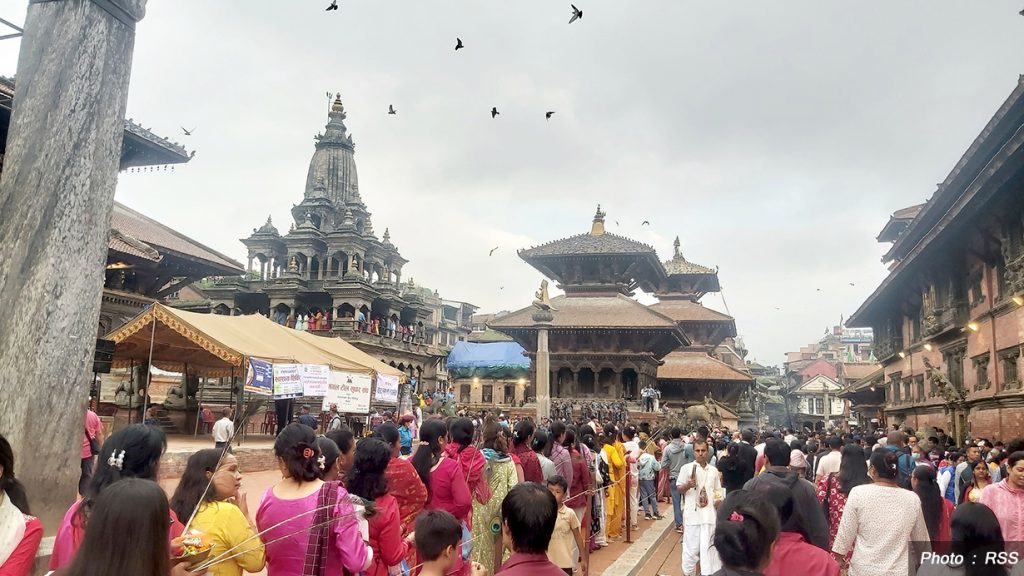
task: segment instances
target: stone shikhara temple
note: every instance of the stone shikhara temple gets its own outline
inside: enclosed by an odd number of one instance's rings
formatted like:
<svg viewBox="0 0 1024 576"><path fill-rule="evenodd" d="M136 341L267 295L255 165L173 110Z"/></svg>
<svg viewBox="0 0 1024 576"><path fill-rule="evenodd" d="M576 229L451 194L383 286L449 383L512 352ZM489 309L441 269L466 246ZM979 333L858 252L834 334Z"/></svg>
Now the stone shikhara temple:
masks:
<svg viewBox="0 0 1024 576"><path fill-rule="evenodd" d="M444 359L451 347L469 333L474 307L466 303L444 300L434 291L416 285L411 278L403 284L401 271L407 262L392 242L387 228L379 239L375 233L369 212L360 195L354 152L354 142L345 125L346 114L339 95L331 106L325 131L315 137L315 151L309 165L302 202L291 207L292 225L284 235L275 227L270 218L243 241L248 250L248 276L224 279L201 289L212 312L224 314L264 314L279 323L293 327L301 320L305 329L327 335L340 336L379 359L402 370L424 388L448 387Z"/></svg>

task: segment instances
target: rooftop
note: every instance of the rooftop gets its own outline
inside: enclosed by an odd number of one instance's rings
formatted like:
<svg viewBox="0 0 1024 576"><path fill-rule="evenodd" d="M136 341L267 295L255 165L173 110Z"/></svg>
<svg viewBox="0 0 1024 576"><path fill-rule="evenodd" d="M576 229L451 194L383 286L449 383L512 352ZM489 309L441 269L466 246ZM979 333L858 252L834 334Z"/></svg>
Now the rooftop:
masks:
<svg viewBox="0 0 1024 576"><path fill-rule="evenodd" d="M688 261L682 254L680 249L681 245L678 235L674 242L674 255L672 259L664 263L665 268L669 276L676 275L716 275L718 271L708 267Z"/></svg>
<svg viewBox="0 0 1024 576"><path fill-rule="evenodd" d="M649 308L678 322L690 321L695 322L721 322L725 323L734 322L732 317L687 299L678 300L664 300L649 306Z"/></svg>
<svg viewBox="0 0 1024 576"><path fill-rule="evenodd" d="M115 201L111 222L112 236L128 237L152 248L161 254L168 254L206 265L213 269L213 274L234 275L245 273L242 264L150 218Z"/></svg>
<svg viewBox="0 0 1024 576"><path fill-rule="evenodd" d="M592 255L599 254L613 255L620 254L656 254L655 248L626 237L606 232L604 228L604 220L605 214L598 205L594 219L591 232L553 241L534 247L517 251L523 259L548 256Z"/></svg>
<svg viewBox="0 0 1024 576"><path fill-rule="evenodd" d="M549 326L556 328L602 328L625 329L652 329L679 330L674 320L647 307L633 299L621 294L612 296L572 297L558 296L550 300L553 319ZM531 327L536 324L531 316L539 310L532 305L494 320L488 325L495 329L525 327Z"/></svg>
<svg viewBox="0 0 1024 576"><path fill-rule="evenodd" d="M754 381L750 376L709 355L703 351L685 350L678 350L668 354L663 360L663 365L658 368L657 375L658 380L690 380L748 382Z"/></svg>

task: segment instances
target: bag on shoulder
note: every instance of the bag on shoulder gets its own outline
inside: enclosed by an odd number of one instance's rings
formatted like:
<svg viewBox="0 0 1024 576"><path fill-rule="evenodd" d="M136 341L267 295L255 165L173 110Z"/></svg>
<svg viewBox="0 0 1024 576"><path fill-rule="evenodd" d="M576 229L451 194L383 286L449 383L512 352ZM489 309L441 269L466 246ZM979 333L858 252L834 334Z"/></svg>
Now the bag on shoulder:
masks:
<svg viewBox="0 0 1024 576"><path fill-rule="evenodd" d="M911 488L911 477L915 468L915 464L912 458L909 454L901 453L898 459L898 483L900 487L910 490Z"/></svg>

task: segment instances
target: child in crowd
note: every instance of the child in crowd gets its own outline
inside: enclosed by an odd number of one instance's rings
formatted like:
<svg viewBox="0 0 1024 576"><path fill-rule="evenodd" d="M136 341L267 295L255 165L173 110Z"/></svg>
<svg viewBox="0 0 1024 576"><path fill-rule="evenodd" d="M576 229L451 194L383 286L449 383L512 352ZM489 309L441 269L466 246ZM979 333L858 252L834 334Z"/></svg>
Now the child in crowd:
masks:
<svg viewBox="0 0 1024 576"><path fill-rule="evenodd" d="M640 440L639 447L642 452L638 462L639 500L647 520L662 519L658 509L656 486L656 480L661 469L660 461L653 455L647 452L648 441Z"/></svg>
<svg viewBox="0 0 1024 576"><path fill-rule="evenodd" d="M462 536L461 523L451 514L443 510L428 510L421 514L416 522L414 535L416 548L421 567L420 576L445 576L456 566L456 556L461 554L460 540ZM472 576L487 576L488 572L481 564L474 562L472 566Z"/></svg>
<svg viewBox="0 0 1024 576"><path fill-rule="evenodd" d="M556 522L547 551L549 561L562 569L568 575L572 575L577 552L584 550L584 543L581 535L579 519L571 508L565 505L564 501L568 490L568 483L561 475L553 475L547 481L547 487L556 499L558 506ZM580 574L587 574L587 559L581 558L579 562Z"/></svg>

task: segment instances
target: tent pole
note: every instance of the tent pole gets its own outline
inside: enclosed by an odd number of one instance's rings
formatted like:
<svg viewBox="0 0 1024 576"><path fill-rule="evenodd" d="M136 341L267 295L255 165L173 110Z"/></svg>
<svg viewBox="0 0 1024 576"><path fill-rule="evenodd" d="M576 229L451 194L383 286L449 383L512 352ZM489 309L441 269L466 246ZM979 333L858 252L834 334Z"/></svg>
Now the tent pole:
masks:
<svg viewBox="0 0 1024 576"><path fill-rule="evenodd" d="M151 334L151 339L148 359L146 384L143 393L142 411L140 415L140 420L144 422L148 409L149 396L148 392L151 385L152 375L152 361L155 337L156 319L155 302L151 307L151 311L153 315Z"/></svg>
<svg viewBox="0 0 1024 576"><path fill-rule="evenodd" d="M205 389L204 382L205 378L198 378L197 376L197 381L199 389L198 393L197 418L194 436L194 438L197 437L199 428L200 427L203 404L203 394Z"/></svg>

